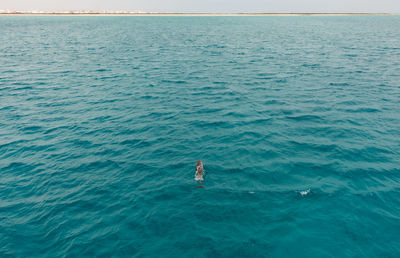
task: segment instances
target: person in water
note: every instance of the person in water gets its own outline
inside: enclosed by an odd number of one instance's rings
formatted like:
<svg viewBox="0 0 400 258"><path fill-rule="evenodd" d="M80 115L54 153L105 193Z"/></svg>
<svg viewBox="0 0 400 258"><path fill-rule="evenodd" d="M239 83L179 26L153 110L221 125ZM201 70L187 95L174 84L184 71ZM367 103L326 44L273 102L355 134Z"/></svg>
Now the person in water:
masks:
<svg viewBox="0 0 400 258"><path fill-rule="evenodd" d="M203 165L200 159L196 162L196 166L195 179L197 181L202 185L204 170Z"/></svg>

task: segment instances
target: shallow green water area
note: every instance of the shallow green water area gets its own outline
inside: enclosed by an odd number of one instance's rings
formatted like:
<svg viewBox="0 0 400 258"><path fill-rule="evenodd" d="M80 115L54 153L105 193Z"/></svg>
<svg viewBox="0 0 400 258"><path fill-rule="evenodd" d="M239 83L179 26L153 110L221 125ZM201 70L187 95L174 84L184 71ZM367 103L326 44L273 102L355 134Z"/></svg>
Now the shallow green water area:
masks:
<svg viewBox="0 0 400 258"><path fill-rule="evenodd" d="M39 17L0 17L0 257L70 257L79 256L196 257L400 257L400 16L192 17ZM196 159L202 159L206 171L204 188L198 188L194 177Z"/></svg>

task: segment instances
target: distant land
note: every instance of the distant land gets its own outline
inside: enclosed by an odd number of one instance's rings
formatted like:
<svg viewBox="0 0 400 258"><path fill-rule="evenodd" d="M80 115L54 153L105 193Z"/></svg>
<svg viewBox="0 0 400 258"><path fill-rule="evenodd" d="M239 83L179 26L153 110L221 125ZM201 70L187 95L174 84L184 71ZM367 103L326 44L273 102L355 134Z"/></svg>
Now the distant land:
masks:
<svg viewBox="0 0 400 258"><path fill-rule="evenodd" d="M0 10L0 15L135 15L139 16L152 15L166 16L170 15L183 16L218 16L241 15L247 15L251 16L253 15L268 16L272 16L311 15L369 15L400 15L397 13L344 13L328 12L324 12L296 13L297 12L289 13L270 13L266 12L254 13L216 13L193 13L165 12L151 12L129 11L62 11L58 12L38 11L18 11Z"/></svg>

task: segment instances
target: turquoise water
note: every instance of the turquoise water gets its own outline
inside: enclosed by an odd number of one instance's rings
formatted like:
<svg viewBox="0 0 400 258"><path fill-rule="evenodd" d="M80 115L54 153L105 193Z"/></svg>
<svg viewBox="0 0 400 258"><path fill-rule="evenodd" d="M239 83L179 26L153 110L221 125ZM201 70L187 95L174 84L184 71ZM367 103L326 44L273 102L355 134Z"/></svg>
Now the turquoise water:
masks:
<svg viewBox="0 0 400 258"><path fill-rule="evenodd" d="M155 257L400 257L400 16L294 17L0 17L0 257L122 256ZM206 171L204 188L199 188L194 176L196 159L202 159Z"/></svg>

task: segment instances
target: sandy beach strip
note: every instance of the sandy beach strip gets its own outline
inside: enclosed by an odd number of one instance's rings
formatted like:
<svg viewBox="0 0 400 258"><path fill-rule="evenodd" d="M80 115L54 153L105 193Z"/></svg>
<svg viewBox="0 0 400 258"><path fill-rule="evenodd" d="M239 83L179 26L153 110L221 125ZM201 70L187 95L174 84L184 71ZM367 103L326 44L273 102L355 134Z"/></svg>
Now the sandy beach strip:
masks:
<svg viewBox="0 0 400 258"><path fill-rule="evenodd" d="M1 16L354 16L377 15L400 15L399 13L171 13L167 12L163 13L142 12L138 13L122 12L42 12L38 13L34 12L9 12L5 13L0 13Z"/></svg>

